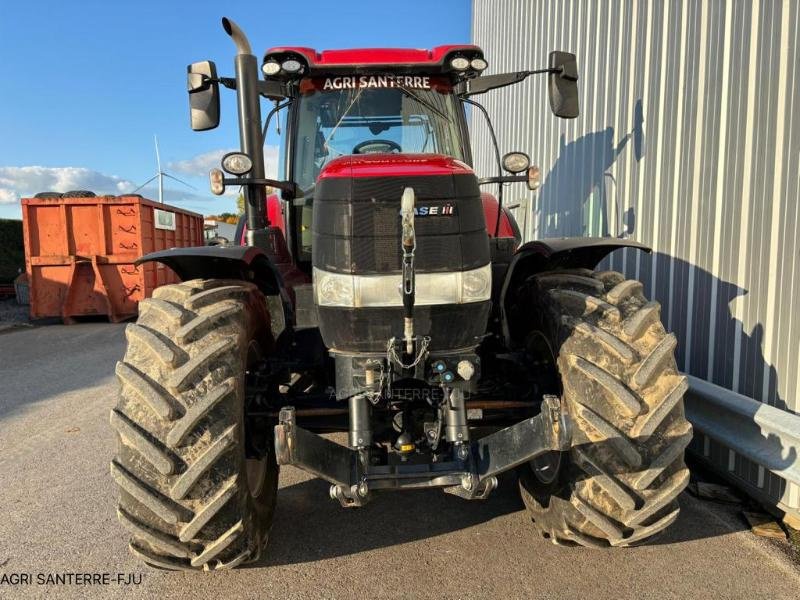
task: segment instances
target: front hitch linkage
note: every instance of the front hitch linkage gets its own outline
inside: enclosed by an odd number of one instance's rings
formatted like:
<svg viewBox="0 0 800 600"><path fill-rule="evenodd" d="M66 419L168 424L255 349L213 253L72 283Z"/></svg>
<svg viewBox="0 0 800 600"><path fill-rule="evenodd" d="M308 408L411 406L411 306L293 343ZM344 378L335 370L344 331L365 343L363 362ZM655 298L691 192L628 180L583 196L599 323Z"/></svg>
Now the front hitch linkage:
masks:
<svg viewBox="0 0 800 600"><path fill-rule="evenodd" d="M368 501L373 491L430 488L438 487L467 499L484 499L496 487L498 475L550 451L564 451L569 448L571 438L568 417L561 401L557 396L544 396L540 414L470 443L468 453L462 458L456 457L450 461L425 464L370 465L359 451L337 444L296 425L294 407L284 407L279 414L279 424L275 426L275 442L276 458L279 465L295 465L332 483L330 495L346 507L361 506Z"/></svg>

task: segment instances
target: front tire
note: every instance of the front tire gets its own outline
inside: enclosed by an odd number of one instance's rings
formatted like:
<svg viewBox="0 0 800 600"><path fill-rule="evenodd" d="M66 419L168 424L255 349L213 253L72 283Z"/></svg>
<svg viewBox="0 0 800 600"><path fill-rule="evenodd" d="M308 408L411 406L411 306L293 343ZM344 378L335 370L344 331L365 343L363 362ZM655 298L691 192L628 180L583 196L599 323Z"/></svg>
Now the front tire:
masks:
<svg viewBox="0 0 800 600"><path fill-rule="evenodd" d="M659 304L645 300L640 282L625 279L619 272L594 272L581 269L539 274L529 280L528 298L541 318L537 329L547 339L560 374L562 392L572 424L573 445L568 453L552 453L543 460L519 468L521 496L540 532L555 543L598 547L634 545L662 531L676 519L679 509L676 498L688 483L689 473L683 461L684 449L691 439L693 429L684 416L683 395L687 388L686 378L677 371L674 355L676 337L666 333L660 321Z"/></svg>
<svg viewBox="0 0 800 600"><path fill-rule="evenodd" d="M263 296L254 285L238 281L197 280L156 288L152 298L140 302L138 322L127 327L128 351L115 370L121 385L120 400L111 414L111 424L118 434L118 450L110 469L120 493L117 515L130 534L130 551L143 562L158 568L212 570L229 568L257 559L267 540L275 505L278 471L273 450L263 457L248 456L245 422L245 372L249 365L271 349L270 321Z"/></svg>

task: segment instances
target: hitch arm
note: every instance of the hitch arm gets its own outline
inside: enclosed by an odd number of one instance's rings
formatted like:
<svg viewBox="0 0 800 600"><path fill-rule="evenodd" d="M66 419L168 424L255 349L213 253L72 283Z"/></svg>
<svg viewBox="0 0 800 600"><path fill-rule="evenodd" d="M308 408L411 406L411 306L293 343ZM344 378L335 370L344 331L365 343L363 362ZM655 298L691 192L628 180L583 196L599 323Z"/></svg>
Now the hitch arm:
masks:
<svg viewBox="0 0 800 600"><path fill-rule="evenodd" d="M473 442L471 447L479 481L498 475L549 451L563 451L569 449L571 439L568 421L561 407L561 400L555 396L545 396L540 414Z"/></svg>

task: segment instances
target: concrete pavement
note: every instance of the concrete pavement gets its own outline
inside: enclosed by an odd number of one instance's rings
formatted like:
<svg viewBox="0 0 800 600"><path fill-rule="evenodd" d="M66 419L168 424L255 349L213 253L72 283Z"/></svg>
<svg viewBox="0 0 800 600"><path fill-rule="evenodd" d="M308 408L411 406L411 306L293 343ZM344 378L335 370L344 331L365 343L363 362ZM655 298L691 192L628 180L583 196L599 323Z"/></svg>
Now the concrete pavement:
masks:
<svg viewBox="0 0 800 600"><path fill-rule="evenodd" d="M557 547L538 537L528 522L512 478L503 478L499 489L485 502L468 502L433 490L379 497L364 509L345 511L327 497L327 485L293 468L284 469L268 557L259 565L220 574L186 574L152 570L138 564L127 552L125 535L114 514L115 491L107 469L116 442L107 420L117 392L112 367L124 350L123 326L95 323L67 327L58 325L0 333L0 597L243 598L499 597L584 598L800 598L800 570L789 557L786 545L754 537L740 520L735 508L704 502L684 493L680 520L657 542L640 548L602 551ZM47 575L73 573L110 574L109 585L47 584ZM1 583L3 576L30 574L32 583ZM130 585L116 583L117 573L138 582Z"/></svg>

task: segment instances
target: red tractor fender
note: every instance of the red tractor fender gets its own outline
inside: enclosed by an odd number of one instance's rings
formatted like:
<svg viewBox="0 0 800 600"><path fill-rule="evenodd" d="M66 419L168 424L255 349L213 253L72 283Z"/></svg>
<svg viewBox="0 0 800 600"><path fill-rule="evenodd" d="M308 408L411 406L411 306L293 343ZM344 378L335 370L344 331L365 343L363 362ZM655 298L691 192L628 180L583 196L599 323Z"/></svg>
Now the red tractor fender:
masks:
<svg viewBox="0 0 800 600"><path fill-rule="evenodd" d="M556 238L528 242L518 248L511 260L500 291L499 305L503 336L508 347L512 347L515 341L512 334L514 324L509 322L509 308L517 304L517 296L526 280L534 274L561 269L580 268L595 269L598 263L613 251L622 248L633 248L649 253L653 250L644 244L631 240L612 238L584 237Z"/></svg>

